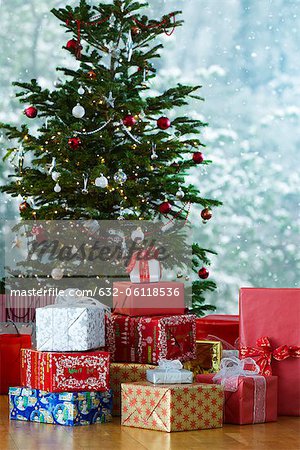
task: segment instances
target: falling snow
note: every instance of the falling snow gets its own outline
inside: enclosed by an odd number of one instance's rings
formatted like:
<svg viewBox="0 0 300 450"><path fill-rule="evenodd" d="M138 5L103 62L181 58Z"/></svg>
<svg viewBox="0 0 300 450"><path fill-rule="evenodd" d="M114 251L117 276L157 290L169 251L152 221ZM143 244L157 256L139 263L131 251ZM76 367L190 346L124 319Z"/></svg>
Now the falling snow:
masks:
<svg viewBox="0 0 300 450"><path fill-rule="evenodd" d="M196 169L189 179L198 184L203 195L223 200L225 206L213 212L213 220L203 226L197 210L193 210L194 231L201 245L219 251L210 270L212 278L218 282L218 291L208 300L218 306L218 312L237 312L238 288L243 286L279 287L299 285L299 263L300 141L299 134L300 118L299 49L300 5L298 0L156 0L151 3L151 16L157 18L162 10L181 9L187 26L177 30L171 37L162 37L165 48L162 59L157 62L159 77L152 85L153 92L158 92L178 81L203 85L202 93L206 103L192 103L186 114L209 122L211 127L203 133L203 140L208 147L202 151L215 163L206 170ZM12 80L25 80L36 77L43 87L53 88L53 83L57 78L56 66L79 67L61 48L66 40L63 30L48 11L49 2L45 0L32 0L28 2L10 1L0 3L2 39L1 46L1 96L0 121L20 123L23 119L18 103L13 99ZM11 217L17 214L15 204L2 195L0 203L0 216ZM9 172L2 163L0 170L1 179L4 183ZM64 1L52 1L51 6L64 6Z"/></svg>

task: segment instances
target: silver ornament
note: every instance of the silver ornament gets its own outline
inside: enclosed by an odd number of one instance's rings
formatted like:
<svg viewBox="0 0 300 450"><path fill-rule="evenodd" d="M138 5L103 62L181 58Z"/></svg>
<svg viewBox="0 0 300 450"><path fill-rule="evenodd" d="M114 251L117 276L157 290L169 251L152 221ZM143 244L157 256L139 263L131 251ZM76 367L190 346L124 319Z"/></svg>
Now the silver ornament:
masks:
<svg viewBox="0 0 300 450"><path fill-rule="evenodd" d="M112 108L114 108L115 104L115 98L114 98L112 93L110 90L108 97L104 96L104 98L107 104Z"/></svg>
<svg viewBox="0 0 300 450"><path fill-rule="evenodd" d="M85 92L85 90L81 85L78 90L78 94L82 96Z"/></svg>
<svg viewBox="0 0 300 450"><path fill-rule="evenodd" d="M179 189L176 194L176 197L179 199L183 199L185 195L184 190L183 192L182 188L179 188Z"/></svg>
<svg viewBox="0 0 300 450"><path fill-rule="evenodd" d="M123 184L127 179L127 175L122 171L124 170L120 169L114 174L114 181L119 184Z"/></svg>
<svg viewBox="0 0 300 450"><path fill-rule="evenodd" d="M95 186L98 187L103 188L103 189L107 187L108 185L108 180L102 173L99 178L98 176L95 180Z"/></svg>
<svg viewBox="0 0 300 450"><path fill-rule="evenodd" d="M60 87L62 85L62 81L59 77L58 79L54 81L53 85L56 87Z"/></svg>
<svg viewBox="0 0 300 450"><path fill-rule="evenodd" d="M60 173L55 171L54 170L51 174L51 176L53 180L53 181L57 181L59 179L60 175Z"/></svg>
<svg viewBox="0 0 300 450"><path fill-rule="evenodd" d="M83 118L85 114L85 110L78 102L77 104L72 110L72 115L76 118Z"/></svg>
<svg viewBox="0 0 300 450"><path fill-rule="evenodd" d="M61 186L57 183L54 188L54 192L59 193L60 193L62 189Z"/></svg>
<svg viewBox="0 0 300 450"><path fill-rule="evenodd" d="M143 241L145 236L144 235L144 234L141 228L139 228L135 230L131 233L131 237L132 241L137 241L135 240L142 241Z"/></svg>
<svg viewBox="0 0 300 450"><path fill-rule="evenodd" d="M153 150L152 151L151 158L152 160L156 160L158 157L157 153Z"/></svg>
<svg viewBox="0 0 300 450"><path fill-rule="evenodd" d="M187 275L185 278L186 281L189 281L190 277Z"/></svg>
<svg viewBox="0 0 300 450"><path fill-rule="evenodd" d="M64 270L60 268L54 268L51 272L51 277L55 280L60 280L62 279L64 274Z"/></svg>
<svg viewBox="0 0 300 450"><path fill-rule="evenodd" d="M82 191L81 191L83 195L87 195L88 193L87 184L88 186L88 175L87 177L84 173L83 175L83 187Z"/></svg>

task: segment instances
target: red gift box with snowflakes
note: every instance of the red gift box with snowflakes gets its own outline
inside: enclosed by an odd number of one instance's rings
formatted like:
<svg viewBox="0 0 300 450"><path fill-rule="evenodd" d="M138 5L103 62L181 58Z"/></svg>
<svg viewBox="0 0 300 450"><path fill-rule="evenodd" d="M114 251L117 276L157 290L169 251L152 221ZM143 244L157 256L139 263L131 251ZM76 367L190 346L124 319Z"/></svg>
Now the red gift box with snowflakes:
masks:
<svg viewBox="0 0 300 450"><path fill-rule="evenodd" d="M146 364L158 364L160 359L167 359L171 360L178 359L182 361L190 360L196 358L196 319L194 315L189 315L146 317L132 317L113 314L107 322L107 334L106 339L107 345L112 357L112 361L119 362L136 362Z"/></svg>
<svg viewBox="0 0 300 450"><path fill-rule="evenodd" d="M99 351L89 352L75 352L69 353L47 352L42 352L30 349L21 349L21 386L50 392L105 391L110 388L109 381L109 372L110 356L108 352Z"/></svg>
<svg viewBox="0 0 300 450"><path fill-rule="evenodd" d="M219 385L202 384L196 384L184 385L180 384L162 385L154 385L148 382L138 382L134 383L122 383L122 408L121 423L122 425L168 432L216 428L222 427L223 419L223 404L224 398L223 387Z"/></svg>

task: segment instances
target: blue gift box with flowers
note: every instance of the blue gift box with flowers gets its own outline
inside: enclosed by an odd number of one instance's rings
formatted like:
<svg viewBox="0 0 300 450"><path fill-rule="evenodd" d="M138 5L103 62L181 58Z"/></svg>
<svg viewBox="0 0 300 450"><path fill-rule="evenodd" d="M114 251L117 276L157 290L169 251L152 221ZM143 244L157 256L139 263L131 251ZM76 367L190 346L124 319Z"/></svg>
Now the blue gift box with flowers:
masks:
<svg viewBox="0 0 300 450"><path fill-rule="evenodd" d="M112 391L98 392L75 392L53 393L27 388L12 387L9 389L10 419L71 426L86 425L97 423L104 423L111 420L112 406Z"/></svg>

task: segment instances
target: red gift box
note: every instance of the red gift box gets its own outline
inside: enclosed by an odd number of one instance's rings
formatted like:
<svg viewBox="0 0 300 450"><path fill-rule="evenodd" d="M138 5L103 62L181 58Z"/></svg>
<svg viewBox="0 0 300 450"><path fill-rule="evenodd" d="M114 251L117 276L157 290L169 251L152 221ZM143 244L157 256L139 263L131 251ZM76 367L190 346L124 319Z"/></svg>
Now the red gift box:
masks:
<svg viewBox="0 0 300 450"><path fill-rule="evenodd" d="M53 352L42 352L29 349L22 349L21 354L21 385L25 387L51 392L82 391L105 391L109 389L109 368L110 358L109 353L100 351L63 353Z"/></svg>
<svg viewBox="0 0 300 450"><path fill-rule="evenodd" d="M185 313L184 294L184 284L177 282L169 282L147 283L142 284L127 282L115 282L113 285L113 301L114 313L123 314L131 316L168 315L177 315Z"/></svg>
<svg viewBox="0 0 300 450"><path fill-rule="evenodd" d="M271 376L266 377L258 376L241 376L238 378L237 391L231 392L226 390L226 382L225 385L224 423L239 424L248 424L270 422L277 420L277 376ZM205 383L214 384L213 380L214 374L200 374L196 376L197 383Z"/></svg>
<svg viewBox="0 0 300 450"><path fill-rule="evenodd" d="M20 385L20 364L21 356L20 352L22 348L31 348L31 335L11 334L4 334L0 336L0 394L7 394L10 386L16 386Z"/></svg>
<svg viewBox="0 0 300 450"><path fill-rule="evenodd" d="M147 364L158 364L159 359L179 359L183 361L195 358L196 345L195 338L196 329L195 316L191 315L166 316L148 317L133 317L115 314L113 314L107 320L106 335L107 349L111 353L112 361L121 362L137 362Z"/></svg>
<svg viewBox="0 0 300 450"><path fill-rule="evenodd" d="M112 361L123 362L137 362L137 357L138 335L137 326L139 318L138 318L115 314L110 315L112 316L106 316L106 348L110 353Z"/></svg>
<svg viewBox="0 0 300 450"><path fill-rule="evenodd" d="M261 369L261 373L278 375L278 414L300 416L300 336L299 332L300 314L300 289L268 289L242 288L240 292L240 356L245 357L249 356L255 360Z"/></svg>
<svg viewBox="0 0 300 450"><path fill-rule="evenodd" d="M230 344L234 345L239 336L239 316L235 315L223 315L211 314L213 315L208 315L202 318L197 318L196 323L196 332L197 340L202 340L207 338L207 336L213 337L217 337L221 340L225 341Z"/></svg>

